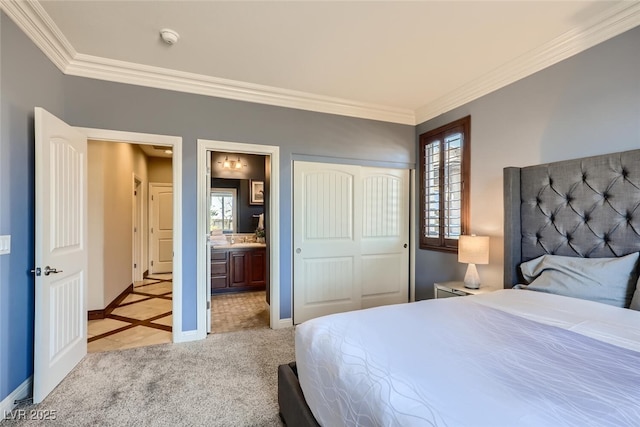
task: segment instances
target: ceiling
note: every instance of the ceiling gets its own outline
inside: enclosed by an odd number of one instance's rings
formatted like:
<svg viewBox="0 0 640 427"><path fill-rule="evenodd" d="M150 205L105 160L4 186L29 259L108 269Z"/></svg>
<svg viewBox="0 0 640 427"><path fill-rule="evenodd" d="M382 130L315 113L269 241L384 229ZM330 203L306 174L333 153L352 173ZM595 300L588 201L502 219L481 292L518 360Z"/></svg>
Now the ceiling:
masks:
<svg viewBox="0 0 640 427"><path fill-rule="evenodd" d="M148 157L172 158L172 152L166 152L171 151L170 147L164 146L160 146L145 144L137 144L140 148L145 154Z"/></svg>
<svg viewBox="0 0 640 427"><path fill-rule="evenodd" d="M640 24L640 3L636 1L353 1L349 2L331 1L59 1L8 2L2 7L65 73L262 103L409 124L419 123L537 71ZM163 43L158 33L165 27L179 32L180 40L173 46Z"/></svg>

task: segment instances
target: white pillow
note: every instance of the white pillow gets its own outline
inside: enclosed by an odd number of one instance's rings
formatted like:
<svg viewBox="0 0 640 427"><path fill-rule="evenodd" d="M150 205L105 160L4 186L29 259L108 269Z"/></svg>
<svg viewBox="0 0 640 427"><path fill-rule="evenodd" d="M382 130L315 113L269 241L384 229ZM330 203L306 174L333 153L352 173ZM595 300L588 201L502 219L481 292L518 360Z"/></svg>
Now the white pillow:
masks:
<svg viewBox="0 0 640 427"><path fill-rule="evenodd" d="M636 285L637 278L635 274L639 253L636 252L623 257L613 258L584 258L549 255L545 255L521 264L520 267L524 278L529 284L527 289L556 294L599 302L620 307L629 307ZM640 306L640 295L634 301Z"/></svg>

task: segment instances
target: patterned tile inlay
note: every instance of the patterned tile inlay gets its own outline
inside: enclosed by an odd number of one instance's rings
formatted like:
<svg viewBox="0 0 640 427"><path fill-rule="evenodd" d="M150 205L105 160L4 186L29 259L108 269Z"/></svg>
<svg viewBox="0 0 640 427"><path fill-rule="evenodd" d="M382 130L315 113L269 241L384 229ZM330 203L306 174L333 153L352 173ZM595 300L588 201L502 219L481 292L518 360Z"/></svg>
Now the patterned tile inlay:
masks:
<svg viewBox="0 0 640 427"><path fill-rule="evenodd" d="M172 284L170 275L157 275L136 283L132 294L128 295L116 309L104 319L88 321L88 352L96 352L117 350L172 342L172 314L171 310ZM269 307L266 303L266 295L265 291L232 294L212 295L212 333L219 333L250 329L269 328Z"/></svg>
<svg viewBox="0 0 640 427"><path fill-rule="evenodd" d="M170 343L172 339L172 322L165 319L172 319L172 285L171 276L163 275L163 278L149 277L142 281L135 283L133 292L126 297L105 319L94 320L88 321L88 352L96 352L116 350L166 343Z"/></svg>

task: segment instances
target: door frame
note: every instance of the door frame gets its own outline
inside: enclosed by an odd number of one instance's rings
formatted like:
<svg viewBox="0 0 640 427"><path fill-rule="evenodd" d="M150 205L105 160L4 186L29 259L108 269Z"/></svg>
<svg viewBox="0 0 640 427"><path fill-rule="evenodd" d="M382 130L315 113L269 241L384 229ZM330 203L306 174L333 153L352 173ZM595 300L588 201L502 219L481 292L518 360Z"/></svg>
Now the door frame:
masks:
<svg viewBox="0 0 640 427"><path fill-rule="evenodd" d="M209 198L207 180L207 153L211 151L251 154L270 156L270 184L268 212L270 226L267 231L269 244L270 316L270 328L275 329L292 326L291 319L280 320L280 257L276 255L280 254L280 198L279 191L280 187L279 178L280 169L279 146L251 144L235 142L198 139L197 144L197 309L198 334L200 338L206 337L207 305L207 291L210 291L210 286L207 282L207 269L208 217Z"/></svg>
<svg viewBox="0 0 640 427"><path fill-rule="evenodd" d="M197 339L192 331L182 331L183 291L182 274L182 165L182 137L102 129L81 127L75 128L84 133L89 140L93 140L109 142L117 142L142 145L154 145L172 147L173 154L172 159L172 176L174 188L173 203L173 220L174 230L173 241L174 263L173 270L172 333L174 343L190 341Z"/></svg>
<svg viewBox="0 0 640 427"><path fill-rule="evenodd" d="M144 225L144 205L143 203L145 194L144 189L144 181L133 172L133 181L132 179L133 189L132 195L133 201L132 205L133 223L132 238L133 246L133 262L136 266L133 270L133 283L143 280L143 269L146 263L143 263L144 259L144 240L143 235Z"/></svg>

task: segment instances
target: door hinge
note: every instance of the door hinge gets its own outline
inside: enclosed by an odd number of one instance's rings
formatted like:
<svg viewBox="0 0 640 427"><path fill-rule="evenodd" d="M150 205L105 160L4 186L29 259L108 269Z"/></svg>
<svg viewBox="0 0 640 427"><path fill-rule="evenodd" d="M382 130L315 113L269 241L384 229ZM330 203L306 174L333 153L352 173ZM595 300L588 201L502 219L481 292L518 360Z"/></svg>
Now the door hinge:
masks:
<svg viewBox="0 0 640 427"><path fill-rule="evenodd" d="M151 264L152 267L154 265L154 261L152 259Z"/></svg>
<svg viewBox="0 0 640 427"><path fill-rule="evenodd" d="M133 268L136 269L137 268L137 264L135 263L134 262Z"/></svg>
<svg viewBox="0 0 640 427"><path fill-rule="evenodd" d="M154 228L152 227L150 230L151 234L152 233L154 232Z"/></svg>
<svg viewBox="0 0 640 427"><path fill-rule="evenodd" d="M14 404L18 406L21 405L31 405L33 402L33 398L29 397L22 399L16 399L14 402Z"/></svg>
<svg viewBox="0 0 640 427"><path fill-rule="evenodd" d="M152 202L154 200L154 196L152 194L151 198Z"/></svg>
<svg viewBox="0 0 640 427"><path fill-rule="evenodd" d="M134 190L134 196L138 195L137 194L137 191Z"/></svg>
<svg viewBox="0 0 640 427"><path fill-rule="evenodd" d="M211 304L210 301L207 301L206 308L207 306L207 310L209 310L211 308Z"/></svg>

